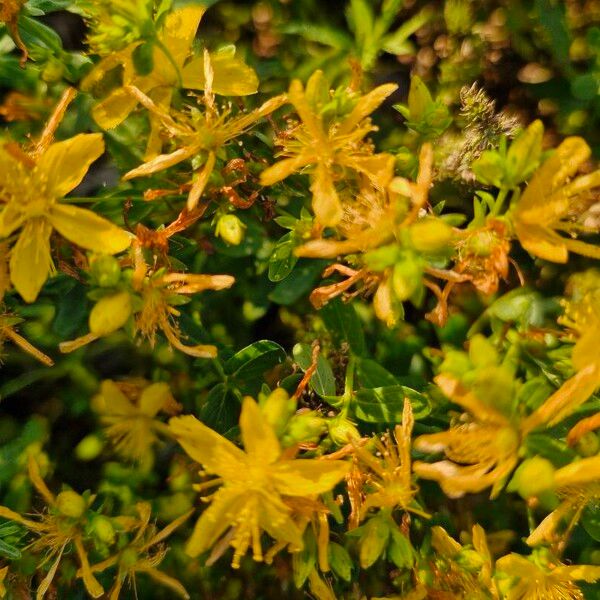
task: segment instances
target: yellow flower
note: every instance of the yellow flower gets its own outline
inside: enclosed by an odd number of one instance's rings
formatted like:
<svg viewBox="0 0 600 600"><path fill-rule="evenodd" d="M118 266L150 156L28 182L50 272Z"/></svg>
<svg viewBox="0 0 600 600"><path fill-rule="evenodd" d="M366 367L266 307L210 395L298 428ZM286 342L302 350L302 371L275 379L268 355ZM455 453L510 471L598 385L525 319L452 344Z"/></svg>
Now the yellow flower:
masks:
<svg viewBox="0 0 600 600"><path fill-rule="evenodd" d="M154 101L135 86L128 86L129 93L148 109L160 127L164 127L169 135L176 140L177 149L170 153L158 155L140 166L130 171L124 176L125 180L147 175L166 169L202 153L206 157L197 173L190 189L187 205L188 211L192 211L196 206L215 166L218 152L229 142L240 135L260 119L276 110L285 102L285 96L277 96L267 101L254 111L232 116L230 107L220 110L216 107L213 93L214 75L214 68L209 52L205 51L204 69L206 74L206 88L203 99L205 111L194 109L187 113L171 111L171 115L164 107Z"/></svg>
<svg viewBox="0 0 600 600"><path fill-rule="evenodd" d="M105 129L111 129L122 123L138 104L138 99L128 91L128 86L134 86L149 96L161 110L168 113L174 92L177 87L189 89L204 89L206 83L203 66L203 57L195 58L186 63L191 51L197 29L206 7L189 5L170 13L154 47L152 71L147 75L137 75L133 55L140 42L133 43L122 51L112 53L98 64L82 83L82 89L90 91L111 71L119 66L123 69L122 86L111 91L108 96L93 108L92 114L97 123ZM212 86L215 93L231 96L240 96L256 93L258 82L255 72L228 49L210 55L214 74ZM150 158L160 152L159 121L151 115L151 130L146 156Z"/></svg>
<svg viewBox="0 0 600 600"><path fill-rule="evenodd" d="M187 545L187 553L194 557L214 546L230 526L232 531L225 538L234 549L233 566L238 568L240 559L251 545L255 561L263 559L260 537L263 530L278 542L289 545L292 552L301 550L303 546L302 531L292 517L291 509L285 502L286 497L313 497L329 490L344 477L350 465L342 461L325 461L313 459L292 459L286 457L273 429L254 400L247 396L243 401L240 422L241 435L245 452L190 415L172 418L169 423L172 433L191 458L203 465L207 472L218 475L218 479L208 482L208 486L223 483L222 487L210 497L210 505L202 514ZM197 486L202 490L207 484Z"/></svg>
<svg viewBox="0 0 600 600"><path fill-rule="evenodd" d="M359 520L363 520L370 508L391 509L400 508L407 511L411 511L422 516L427 516L414 500L415 496L418 491L412 480L410 451L411 447L411 435L414 422L411 403L405 398L402 420L402 424L396 426L393 436L389 433L374 441L374 453L370 452L366 447L354 441L354 451L357 458L359 469L364 472L363 491L364 498L361 502L359 514Z"/></svg>
<svg viewBox="0 0 600 600"><path fill-rule="evenodd" d="M444 393L467 411L460 423L452 426L448 431L420 436L415 440L414 447L418 450L426 452L444 452L447 459L433 463L415 462L414 471L421 477L438 481L446 494L450 497L461 497L465 492L477 493L492 485L491 497L497 496L503 486L506 479L518 461L518 450L521 442L519 431L504 414L488 405L462 386L458 381L447 375L438 375L434 380Z"/></svg>
<svg viewBox="0 0 600 600"><path fill-rule="evenodd" d="M561 546L565 545L568 535L580 518L582 511L589 503L600 500L600 455L577 460L570 464L557 470L554 475L554 488L557 494L562 500L561 504L541 522L526 540L527 544L534 546L544 543L555 543L557 539L557 529L563 523L568 521L565 536Z"/></svg>
<svg viewBox="0 0 600 600"><path fill-rule="evenodd" d="M320 110L330 99L330 90L322 72L317 70L309 79L305 89L299 80L293 80L287 94L302 122L290 132L286 132L279 141L282 148L281 154L284 158L261 173L261 184L271 185L286 178L294 172L306 172L310 173L313 208L318 223L323 226L336 226L343 218L343 209L335 184L338 178L347 179L348 171L366 176L377 189L384 189L392 178L394 161L390 154L373 154L372 147L363 138L375 129L368 117L398 87L394 84L384 84L356 100L351 112L340 121L326 122Z"/></svg>
<svg viewBox="0 0 600 600"><path fill-rule="evenodd" d="M496 561L497 580L502 580L498 576L498 572L511 578L508 589L503 596L506 600L584 600L584 594L575 582L581 580L588 582L596 582L600 577L600 566L579 565L567 566L555 560L550 560L541 565L541 557L534 561L517 554L512 553L502 557Z"/></svg>
<svg viewBox="0 0 600 600"><path fill-rule="evenodd" d="M576 232L576 226L569 218L582 213L594 201L590 191L600 185L600 169L569 181L591 154L590 148L582 138L571 137L564 140L552 155L538 168L518 202L513 214L513 223L516 234L522 246L533 255L556 263L566 263L569 251L595 258L600 258L600 248L578 240L560 235L557 231Z"/></svg>
<svg viewBox="0 0 600 600"><path fill-rule="evenodd" d="M103 588L91 572L86 550L84 546L86 518L85 513L96 496L91 496L86 499L73 491L64 491L56 496L50 491L41 477L37 463L30 454L28 464L30 480L38 492L43 498L50 510L40 515L38 520L27 519L4 506L0 506L0 517L14 521L21 524L39 536L30 546L34 553L45 555L40 564L52 563L46 575L38 587L35 600L41 600L48 591L64 553L74 547L79 563L84 584L89 594L94 598L99 598L104 592Z"/></svg>
<svg viewBox="0 0 600 600"><path fill-rule="evenodd" d="M101 384L99 393L91 399L91 407L100 417L106 435L112 442L117 452L126 458L138 461L152 459L152 447L159 442L158 434L170 435L168 427L156 418L159 412L174 415L180 411L181 407L174 399L167 383L154 383L147 385L142 382L124 382L116 383L110 380L105 380Z"/></svg>
<svg viewBox="0 0 600 600"><path fill-rule="evenodd" d="M101 573L115 565L118 569L114 584L109 593L108 600L118 600L124 583L128 578L135 591L136 573L146 574L155 581L164 585L181 597L188 599L189 595L180 582L157 569L157 567L165 557L167 550L161 543L192 515L192 510L176 519L166 527L159 532L155 526L150 524L151 514L151 507L149 503L140 502L136 504L137 517L115 517L114 521L127 531L132 531L136 534L129 544L119 548L119 552L115 555L89 568L92 573ZM76 575L82 576L84 572L80 569Z"/></svg>
<svg viewBox="0 0 600 600"><path fill-rule="evenodd" d="M59 202L63 197L80 183L90 166L105 151L101 134L80 134L61 142L52 142L53 133L74 93L69 90L63 97L40 140L31 150L25 150L14 144L4 144L0 149L0 238L10 238L20 230L18 237L10 253L10 278L15 288L26 302L34 302L53 268L50 250L50 237L53 229L70 241L84 248L95 251L114 254L125 250L130 244L130 235L107 220L88 210Z"/></svg>

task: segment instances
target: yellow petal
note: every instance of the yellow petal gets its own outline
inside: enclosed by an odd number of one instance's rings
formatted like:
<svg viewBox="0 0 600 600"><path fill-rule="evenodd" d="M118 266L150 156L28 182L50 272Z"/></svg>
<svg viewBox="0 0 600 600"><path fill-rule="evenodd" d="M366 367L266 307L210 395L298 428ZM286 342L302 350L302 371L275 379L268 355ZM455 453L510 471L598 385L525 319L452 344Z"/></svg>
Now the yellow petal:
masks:
<svg viewBox="0 0 600 600"><path fill-rule="evenodd" d="M299 80L293 80L289 88L288 96L290 101L294 106L304 125L307 131L312 138L321 144L327 145L327 141L320 118L313 110L305 96L303 86Z"/></svg>
<svg viewBox="0 0 600 600"><path fill-rule="evenodd" d="M378 189L385 189L392 180L393 176L395 159L392 155L385 153L380 153L370 156L361 157L351 156L345 156L342 154L339 158L339 162L348 166L357 171L366 175Z"/></svg>
<svg viewBox="0 0 600 600"><path fill-rule="evenodd" d="M600 566L582 565L561 565L553 570L552 574L562 579L568 579L572 581L582 580L589 583L593 583L600 579Z"/></svg>
<svg viewBox="0 0 600 600"><path fill-rule="evenodd" d="M195 557L212 547L226 529L234 523L248 498L248 494L243 487L237 488L223 487L215 493L208 508L202 514L195 526L192 535L186 545L186 552L190 557Z"/></svg>
<svg viewBox="0 0 600 600"><path fill-rule="evenodd" d="M0 237L8 237L22 225L24 221L23 213L18 208L16 202L11 202L6 205L0 213Z"/></svg>
<svg viewBox="0 0 600 600"><path fill-rule="evenodd" d="M259 503L259 525L263 529L273 538L279 542L291 545L290 551L297 551L303 548L302 531L291 517L289 508L273 495L262 494Z"/></svg>
<svg viewBox="0 0 600 600"><path fill-rule="evenodd" d="M182 147L169 154L162 154L143 164L138 167L127 172L123 178L124 180L128 180L137 177L148 175L168 168L182 162L196 153L196 148L191 147Z"/></svg>
<svg viewBox="0 0 600 600"><path fill-rule="evenodd" d="M139 402L140 410L146 415L152 417L156 416L159 412L169 405L173 400L169 386L163 382L158 382L150 385L144 389L140 397Z"/></svg>
<svg viewBox="0 0 600 600"><path fill-rule="evenodd" d="M137 572L145 573L151 578L165 586L168 587L181 597L187 600L190 596L184 586L176 579L167 575L161 571L149 565L147 566L143 564L137 567Z"/></svg>
<svg viewBox="0 0 600 600"><path fill-rule="evenodd" d="M190 53L195 36L201 19L207 7L190 4L174 11L167 16L165 25L159 37L168 50L173 60L180 69ZM165 56L164 61L168 60Z"/></svg>
<svg viewBox="0 0 600 600"><path fill-rule="evenodd" d="M514 225L517 236L523 248L533 255L557 263L566 263L568 259L568 251L564 240L556 233L546 228L532 224L515 221Z"/></svg>
<svg viewBox="0 0 600 600"><path fill-rule="evenodd" d="M104 589L94 576L90 568L88 558L82 542L79 537L75 537L74 542L81 566L81 575L87 592L94 598L98 598L104 594Z"/></svg>
<svg viewBox="0 0 600 600"><path fill-rule="evenodd" d="M334 226L338 224L343 216L343 209L333 182L325 165L319 163L312 178L311 190L313 195L313 200L312 204L316 219L322 226Z"/></svg>
<svg viewBox="0 0 600 600"><path fill-rule="evenodd" d="M214 74L212 89L214 93L226 96L243 96L256 93L258 89L258 79L255 71L240 59L228 52L210 53L210 59ZM192 60L185 66L182 72L183 88L203 90L205 83L204 69L203 65L204 61L203 56Z"/></svg>
<svg viewBox="0 0 600 600"><path fill-rule="evenodd" d="M280 181L297 172L312 161L313 157L307 154L302 154L293 158L287 158L279 161L261 172L260 179L261 185L268 186Z"/></svg>
<svg viewBox="0 0 600 600"><path fill-rule="evenodd" d="M217 474L225 479L238 479L244 477L246 465L246 456L244 452L228 440L202 423L192 415L170 418L169 427L172 433L187 454L194 460L203 466L208 472Z"/></svg>
<svg viewBox="0 0 600 600"><path fill-rule="evenodd" d="M323 493L332 489L348 472L351 467L350 463L340 460L322 461L314 459L295 459L297 460L281 461L271 467L273 480L279 492L284 495L297 496L303 496Z"/></svg>
<svg viewBox="0 0 600 600"><path fill-rule="evenodd" d="M281 452L281 448L277 437L273 429L266 419L256 402L251 397L246 396L243 400L240 422L241 436L244 447L251 461L261 463L271 463L277 460Z"/></svg>
<svg viewBox="0 0 600 600"><path fill-rule="evenodd" d="M92 109L92 115L96 123L102 128L107 130L115 128L125 120L137 106L138 101L123 88L118 88L112 92L103 100L97 104Z"/></svg>
<svg viewBox="0 0 600 600"><path fill-rule="evenodd" d="M398 86L390 83L379 86L360 98L355 105L349 116L344 119L337 133L343 135L350 133L362 120L370 114L384 102L387 97L397 90Z"/></svg>
<svg viewBox="0 0 600 600"><path fill-rule="evenodd" d="M579 460L559 469L555 473L555 484L557 488L563 488L571 486L577 487L591 484L600 480L600 455L590 457Z"/></svg>
<svg viewBox="0 0 600 600"><path fill-rule="evenodd" d="M49 240L52 228L44 218L35 218L27 221L16 243L11 252L10 265L11 281L15 288L25 301L31 303L36 299L52 268L52 263Z"/></svg>
<svg viewBox="0 0 600 600"><path fill-rule="evenodd" d="M191 211L196 207L212 173L216 162L216 154L213 152L209 152L207 159L201 171L196 176L189 193L187 201L187 210Z"/></svg>
<svg viewBox="0 0 600 600"><path fill-rule="evenodd" d="M66 140L54 143L43 153L38 162L36 172L47 181L47 192L56 198L63 197L80 183L87 172L91 164L104 153L104 145L102 134L95 133L93 134L80 134Z"/></svg>
<svg viewBox="0 0 600 600"><path fill-rule="evenodd" d="M91 405L93 410L98 413L108 415L134 415L137 411L133 404L115 383L111 380L105 380L101 383L99 393L92 398Z"/></svg>
<svg viewBox="0 0 600 600"><path fill-rule="evenodd" d="M48 217L54 228L63 236L72 242L84 248L98 252L113 254L120 252L129 247L132 237L129 233L121 229L106 219L89 210L66 204L56 204L51 207Z"/></svg>

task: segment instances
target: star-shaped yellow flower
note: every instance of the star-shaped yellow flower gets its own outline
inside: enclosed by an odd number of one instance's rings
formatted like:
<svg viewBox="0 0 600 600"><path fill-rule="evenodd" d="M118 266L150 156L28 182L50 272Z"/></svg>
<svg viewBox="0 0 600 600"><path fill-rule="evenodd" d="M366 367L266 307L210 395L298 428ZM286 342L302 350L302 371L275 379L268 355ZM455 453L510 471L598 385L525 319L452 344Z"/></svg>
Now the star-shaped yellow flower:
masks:
<svg viewBox="0 0 600 600"><path fill-rule="evenodd" d="M517 204L513 216L513 223L516 234L521 244L528 252L543 259L558 263L566 263L569 251L586 256L600 259L600 247L568 237L560 235L557 231L576 232L577 228L570 218L575 214L580 214L592 201L591 190L600 186L600 169L569 181L591 154L590 148L581 137L569 137L562 142L551 157L538 168Z"/></svg>
<svg viewBox="0 0 600 600"><path fill-rule="evenodd" d="M174 91L177 87L200 90L205 88L204 65L203 56L187 60L191 53L196 32L206 7L190 5L168 14L153 53L153 69L148 75L137 75L133 55L140 42L131 44L123 50L112 54L102 60L82 82L82 89L89 91L95 88L105 77L107 73L120 66L123 70L122 85L111 91L92 111L93 117L100 126L106 129L114 128L125 120L138 104L138 99L127 90L128 86L133 86L149 96L163 111L169 111ZM214 75L212 86L215 93L230 96L241 96L256 93L258 86L258 80L255 72L233 53L230 48L210 54ZM159 120L151 114L151 131L146 158L150 158L159 153L161 148Z"/></svg>
<svg viewBox="0 0 600 600"><path fill-rule="evenodd" d="M104 143L101 134L80 134L61 142L53 142L54 131L74 93L68 90L59 104L40 140L32 149L25 149L13 143L0 145L0 239L11 238L20 229L19 235L10 253L10 277L13 285L26 302L34 302L53 268L50 250L50 237L54 229L68 240L86 249L98 252L114 254L125 250L130 244L131 236L110 222L91 211L69 204L60 203L61 199L81 182L92 163L104 153Z"/></svg>
<svg viewBox="0 0 600 600"><path fill-rule="evenodd" d="M247 396L243 401L240 422L241 435L245 451L241 449L190 415L172 418L169 423L172 433L191 458L203 465L206 471L218 475L219 479L212 481L208 485L223 483L222 487L210 497L211 504L201 516L187 545L187 553L194 557L214 546L228 528L233 528L227 540L234 549L233 567L237 567L241 558L252 545L254 560L262 560L261 531L265 531L278 542L289 546L291 551L299 551L303 548L302 530L292 517L292 510L285 502L285 498L312 497L330 490L344 477L350 467L349 463L338 460L292 459L283 455L281 446L273 429L254 400ZM198 487L203 489L207 484Z"/></svg>

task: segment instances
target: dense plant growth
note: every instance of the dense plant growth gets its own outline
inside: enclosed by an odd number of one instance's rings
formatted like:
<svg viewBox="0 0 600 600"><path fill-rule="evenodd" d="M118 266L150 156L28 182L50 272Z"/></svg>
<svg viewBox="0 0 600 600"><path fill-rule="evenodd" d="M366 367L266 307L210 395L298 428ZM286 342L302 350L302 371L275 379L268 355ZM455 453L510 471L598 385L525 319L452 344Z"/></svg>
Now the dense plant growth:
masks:
<svg viewBox="0 0 600 600"><path fill-rule="evenodd" d="M260 1L126 0L5 0L0 3L0 339L0 598L278 598L559 600L600 597L600 395L600 174L593 157L600 149L600 8L596 2L427 0Z"/></svg>

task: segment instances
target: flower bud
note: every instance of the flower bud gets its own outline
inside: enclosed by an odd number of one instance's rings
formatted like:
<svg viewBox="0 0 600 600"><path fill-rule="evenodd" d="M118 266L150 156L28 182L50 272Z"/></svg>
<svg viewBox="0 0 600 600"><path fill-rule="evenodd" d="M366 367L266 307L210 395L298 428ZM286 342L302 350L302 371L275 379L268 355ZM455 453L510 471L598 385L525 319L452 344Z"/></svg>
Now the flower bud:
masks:
<svg viewBox="0 0 600 600"><path fill-rule="evenodd" d="M333 442L338 446L342 446L348 443L353 439L360 439L360 433L353 422L345 418L337 417L328 421L329 435Z"/></svg>
<svg viewBox="0 0 600 600"><path fill-rule="evenodd" d="M242 241L244 237L244 231L246 227L236 215L228 214L220 217L216 225L215 234L220 237L227 243L233 245L239 245Z"/></svg>
<svg viewBox="0 0 600 600"><path fill-rule="evenodd" d="M114 256L107 254L102 254L92 258L90 266L90 273L96 283L101 287L113 287L118 283L121 276L121 269L118 261Z"/></svg>
<svg viewBox="0 0 600 600"><path fill-rule="evenodd" d="M267 421L273 428L278 436L283 432L294 413L297 405L295 399L290 398L288 392L282 388L276 388L268 396L261 405L261 409Z"/></svg>
<svg viewBox="0 0 600 600"><path fill-rule="evenodd" d="M104 297L97 302L90 313L89 320L89 326L91 333L100 336L106 335L120 328L127 322L132 310L131 297L128 292L123 291Z"/></svg>
<svg viewBox="0 0 600 600"><path fill-rule="evenodd" d="M429 253L436 253L445 249L452 239L453 235L452 228L442 220L438 218L427 217L416 222L410 227L410 238L415 249L420 252Z"/></svg>
<svg viewBox="0 0 600 600"><path fill-rule="evenodd" d="M392 274L392 285L396 298L401 302L409 300L414 293L418 290L422 283L422 271L421 266L417 260L409 258L400 262L394 266Z"/></svg>
<svg viewBox="0 0 600 600"><path fill-rule="evenodd" d="M115 536L115 531L110 519L101 515L97 515L93 520L91 524L91 531L100 541L110 545L114 542Z"/></svg>
<svg viewBox="0 0 600 600"><path fill-rule="evenodd" d="M71 490L60 492L56 498L56 508L62 515L73 518L80 518L86 510L86 503L83 497L77 493Z"/></svg>
<svg viewBox="0 0 600 600"><path fill-rule="evenodd" d="M302 414L294 415L290 420L285 434L282 441L287 446L297 443L308 442L317 442L326 429L326 420L318 416L313 410Z"/></svg>
<svg viewBox="0 0 600 600"><path fill-rule="evenodd" d="M78 459L82 461L91 461L98 457L103 448L103 443L99 436L92 434L90 434L80 441L75 448L75 454Z"/></svg>
<svg viewBox="0 0 600 600"><path fill-rule="evenodd" d="M539 456L525 460L517 469L508 487L508 491L516 491L521 497L525 499L536 496L550 489L554 486L554 481L555 469L551 462Z"/></svg>

